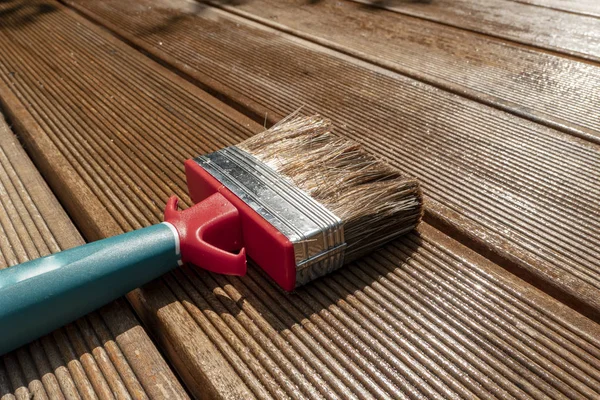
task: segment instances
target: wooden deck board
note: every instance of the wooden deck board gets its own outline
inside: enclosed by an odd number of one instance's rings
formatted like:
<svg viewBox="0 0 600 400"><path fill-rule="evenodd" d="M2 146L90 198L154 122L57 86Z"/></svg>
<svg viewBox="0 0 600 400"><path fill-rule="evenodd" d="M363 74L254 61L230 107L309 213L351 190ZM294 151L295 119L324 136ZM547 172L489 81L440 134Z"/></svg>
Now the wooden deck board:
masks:
<svg viewBox="0 0 600 400"><path fill-rule="evenodd" d="M585 15L591 16L600 17L600 4L595 0L509 0L512 1L539 6L553 9L563 11Z"/></svg>
<svg viewBox="0 0 600 400"><path fill-rule="evenodd" d="M333 119L338 133L355 138L399 168L420 178L428 201L427 214L431 220L475 243L482 252L516 271L555 295L576 303L583 311L598 318L600 281L598 254L598 199L600 148L596 145L446 92L390 71L218 10L209 8L190 10L187 2L140 1L132 10L123 2L89 2L78 0L79 7L159 59L172 66L261 119L266 115L274 121L303 106L306 112L319 112Z"/></svg>
<svg viewBox="0 0 600 400"><path fill-rule="evenodd" d="M332 275L289 295L280 291L252 266L246 278L228 278L185 267L128 296L131 302L158 339L194 394L227 398L318 398L521 397L585 398L600 393L600 348L596 340L600 327L424 223L417 232ZM186 191L181 164L184 158L234 143L262 129L257 124L135 52L60 6L55 12L38 17L29 27L15 29L8 24L0 29L1 98L35 160L76 221L90 237L100 237L156 222L169 191L182 195ZM218 17L219 27L209 23L214 16L207 15L201 26L224 38L229 21ZM251 34L279 47L282 39L258 29ZM206 52L193 52L197 58L208 58L214 67L223 61ZM283 114L291 106L265 102L264 107ZM343 59L331 56L329 68L347 63ZM490 110L492 116L514 121L513 117ZM399 142L392 135L386 145L397 146ZM546 130L539 138L561 134ZM295 64L293 51L284 61ZM241 68L230 59L224 65ZM306 91L290 87L300 97ZM322 53L310 51L317 62ZM222 76L224 88L231 76ZM575 141L571 146L589 146ZM398 164L397 154L390 159Z"/></svg>
<svg viewBox="0 0 600 400"><path fill-rule="evenodd" d="M150 398L188 398L186 393L125 302L119 300L51 334L0 358L0 399L7 400L13 398L57 399L94 398L108 399L114 397L139 399ZM53 195L0 114L0 269L34 258L82 244L83 240Z"/></svg>
<svg viewBox="0 0 600 400"><path fill-rule="evenodd" d="M564 57L488 36L380 9L369 9L360 4L347 1L323 1L311 3L301 0L274 1L270 0L254 0L234 6L222 6L227 10L256 21L324 45L452 92L596 142L600 144L600 114L596 112L600 99L600 66ZM163 32L149 33L148 37L140 36L143 28L135 24L121 25L128 33L148 43L152 40L162 40Z"/></svg>
<svg viewBox="0 0 600 400"><path fill-rule="evenodd" d="M600 62L600 19L592 16L569 13L556 9L541 7L523 2L500 0L490 0L483 2L464 0L437 0L433 2L391 1L352 0L369 6L382 7L392 11L494 36L537 47Z"/></svg>
<svg viewBox="0 0 600 400"><path fill-rule="evenodd" d="M229 109L208 96L196 96L199 92L129 48L57 3L47 2L4 2L0 6L4 14L0 50L0 100L15 129L22 137L37 166L89 241L155 222L160 217L167 196L178 193L184 206L187 200L181 160L217 145L204 141L190 142L190 124L200 132L207 129L218 129L225 134L212 139L223 146L229 134L238 139L249 131L231 115L223 115L223 109ZM252 397L225 360L169 290L158 282L145 289L132 292L128 297L157 339L164 343L173 340L174 345L164 344L180 374L191 378L186 381L188 389L197 397L208 397L218 392L235 399ZM148 149L140 137L157 135L157 124L162 141L168 140L174 131L178 132L175 148L162 145L157 149ZM178 109L172 109L173 98L178 101Z"/></svg>

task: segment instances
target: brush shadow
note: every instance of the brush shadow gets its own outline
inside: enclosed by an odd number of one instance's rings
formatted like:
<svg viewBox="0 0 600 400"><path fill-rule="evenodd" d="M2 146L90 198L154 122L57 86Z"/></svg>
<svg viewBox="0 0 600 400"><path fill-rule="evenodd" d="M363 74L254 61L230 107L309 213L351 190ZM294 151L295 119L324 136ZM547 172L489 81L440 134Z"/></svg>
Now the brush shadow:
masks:
<svg viewBox="0 0 600 400"><path fill-rule="evenodd" d="M248 333L257 327L268 335L291 332L317 316L321 318L325 315L330 315L332 309L339 309L340 304L345 304L350 295L361 292L389 274L393 274L394 269L408 261L420 245L421 239L416 235L411 235L410 240L402 238L395 240L390 246L404 245L408 250L400 256L389 257L391 253L387 252L385 257L371 255L362 258L325 277L320 278L290 293L281 289L259 268L251 261L246 277L226 277L191 267L183 267L176 274L177 284L185 291L176 296L181 300L193 302L196 309L209 317L217 315L231 328L242 329ZM357 316L354 320L360 324L367 323L368 319ZM372 312L363 308L359 313Z"/></svg>
<svg viewBox="0 0 600 400"><path fill-rule="evenodd" d="M318 279L298 289L292 293L287 293L275 285L266 274L259 270L252 271L249 275L249 279L241 279L240 285L248 300L255 307L260 310L262 317L275 329L280 333L285 331L292 330L317 317L327 321L331 319L338 320L332 316L349 305L348 299L357 300L356 293L364 294L365 289L370 288L378 281L393 273L395 268L406 263L417 249L412 247L411 250L400 257L386 258L380 257L381 251L376 251L354 262L327 276ZM369 323L369 316L378 310L352 307L354 316L343 312L360 325ZM406 238L400 238L388 246L394 246L408 242ZM420 238L415 239L420 245Z"/></svg>

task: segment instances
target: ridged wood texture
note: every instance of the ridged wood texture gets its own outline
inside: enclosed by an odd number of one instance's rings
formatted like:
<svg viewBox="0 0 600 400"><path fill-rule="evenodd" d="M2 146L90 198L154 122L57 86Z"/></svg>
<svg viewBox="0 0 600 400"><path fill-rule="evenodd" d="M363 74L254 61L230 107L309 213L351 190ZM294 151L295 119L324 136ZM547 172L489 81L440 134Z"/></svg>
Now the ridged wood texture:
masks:
<svg viewBox="0 0 600 400"><path fill-rule="evenodd" d="M533 46L595 61L600 61L600 19L592 16L566 12L562 10L529 4L525 1L495 0L488 0L484 2L465 0L406 1L394 1L352 0L370 6L381 7L392 11L425 19Z"/></svg>
<svg viewBox="0 0 600 400"><path fill-rule="evenodd" d="M225 12L181 1L143 0L131 5L115 1L93 2L78 0L71 4L163 61L180 70L202 85L251 111L258 118L278 119L302 106L307 113L318 112L333 119L337 132L360 141L370 150L389 159L394 166L420 178L425 190L427 218L473 242L485 253L558 296L574 304L589 315L600 318L600 219L600 146L444 91L393 72L365 63L295 37L258 25ZM311 19L297 18L305 21L304 32L310 29Z"/></svg>
<svg viewBox="0 0 600 400"><path fill-rule="evenodd" d="M225 8L249 18L379 65L433 85L544 124L600 143L600 115L596 112L600 99L600 66L527 47L489 36L426 20L346 1L328 0L312 3L301 0L254 0ZM139 29L130 33L140 34ZM129 32L135 26L128 25Z"/></svg>
<svg viewBox="0 0 600 400"><path fill-rule="evenodd" d="M183 267L152 285L128 296L158 337L190 388L203 384L208 396L231 398L469 398L474 396L508 398L587 398L600 394L600 327L423 223L419 231L328 277L289 295L280 291L252 265L246 278L229 278ZM185 193L181 162L187 157L239 141L262 128L150 62L62 8L57 9L16 30L11 23L0 28L2 62L0 98L20 123L17 128L40 166L80 225L86 225L88 234L108 235L157 221L168 192ZM219 60L208 53L197 52L196 57L210 57L218 66ZM256 32L262 39L274 39L273 35ZM344 61L331 58L332 66Z"/></svg>
<svg viewBox="0 0 600 400"><path fill-rule="evenodd" d="M0 399L106 399L189 398L125 302L119 300L75 322L0 358ZM0 269L81 244L83 240L49 189L0 115Z"/></svg>
<svg viewBox="0 0 600 400"><path fill-rule="evenodd" d="M595 0L510 0L520 3L535 5L552 9L592 16L600 17L600 3Z"/></svg>
<svg viewBox="0 0 600 400"><path fill-rule="evenodd" d="M0 3L0 100L14 127L52 188L88 240L93 240L154 223L162 219L162 208L168 196L175 192L187 203L182 163L188 157L248 136L249 130L230 115L222 114L229 109L208 96L197 96L200 91L161 68L57 3L50 1L11 1ZM198 398L208 398L218 393L226 398L243 399L252 397L241 381L183 306L166 286L158 281L127 295L137 312L170 354L179 373L186 378L189 390ZM169 391L169 380L157 377L156 387ZM145 350L140 349L138 357L144 357ZM167 394L158 398L177 397Z"/></svg>

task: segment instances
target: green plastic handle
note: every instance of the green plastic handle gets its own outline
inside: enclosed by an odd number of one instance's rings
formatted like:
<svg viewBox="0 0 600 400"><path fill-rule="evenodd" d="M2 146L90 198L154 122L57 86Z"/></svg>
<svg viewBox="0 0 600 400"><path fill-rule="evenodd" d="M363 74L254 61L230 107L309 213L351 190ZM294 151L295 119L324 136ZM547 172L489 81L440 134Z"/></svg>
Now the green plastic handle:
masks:
<svg viewBox="0 0 600 400"><path fill-rule="evenodd" d="M0 356L92 311L180 265L179 242L176 229L167 223L163 223L91 243L5 269L0 271Z"/></svg>

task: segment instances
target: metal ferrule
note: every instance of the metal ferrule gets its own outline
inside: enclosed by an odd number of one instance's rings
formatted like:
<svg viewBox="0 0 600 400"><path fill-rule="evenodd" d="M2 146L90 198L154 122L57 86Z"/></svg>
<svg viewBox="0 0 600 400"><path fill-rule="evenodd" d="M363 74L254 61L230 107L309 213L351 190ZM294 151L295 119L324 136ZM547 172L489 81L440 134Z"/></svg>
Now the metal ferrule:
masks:
<svg viewBox="0 0 600 400"><path fill-rule="evenodd" d="M302 284L314 272L320 271L317 275L337 269L343 265L345 244L342 220L306 193L295 186L292 182L252 155L234 146L213 153L195 158L196 162L266 220L293 243L296 263L297 284Z"/></svg>

